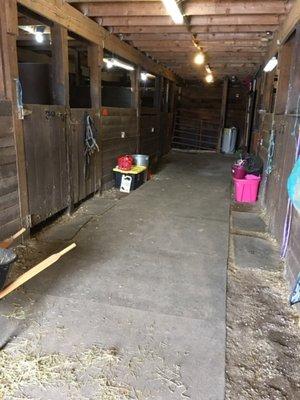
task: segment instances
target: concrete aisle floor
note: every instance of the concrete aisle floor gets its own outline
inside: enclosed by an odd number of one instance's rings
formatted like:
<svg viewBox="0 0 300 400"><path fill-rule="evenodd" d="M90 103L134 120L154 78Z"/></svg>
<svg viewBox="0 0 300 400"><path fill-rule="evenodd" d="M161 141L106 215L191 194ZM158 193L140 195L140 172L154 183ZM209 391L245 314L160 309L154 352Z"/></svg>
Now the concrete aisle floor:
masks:
<svg viewBox="0 0 300 400"><path fill-rule="evenodd" d="M22 391L23 395L35 399L134 399L173 400L185 398L196 400L219 400L224 399L226 274L228 251L228 231L230 190L230 159L219 155L173 153L167 160L158 174L138 190L118 201L97 197L85 203L72 219L72 224L56 224L38 236L41 245L50 244L55 248L62 248L72 236L78 247L52 267L27 284L23 289L0 303L2 342L14 334L13 343L29 340L32 353L47 354L61 353L69 360L96 346L106 349L112 348L116 356L116 365L110 365L109 378L115 385L127 388L128 396L108 397L97 392L96 383L88 379L88 384L78 387L66 384L59 379L49 387L44 381L42 386L31 381ZM6 317L14 302L23 306L26 314L24 321ZM79 221L80 229L76 234L76 221ZM90 364L83 368L89 372ZM9 351L10 342L4 351Z"/></svg>

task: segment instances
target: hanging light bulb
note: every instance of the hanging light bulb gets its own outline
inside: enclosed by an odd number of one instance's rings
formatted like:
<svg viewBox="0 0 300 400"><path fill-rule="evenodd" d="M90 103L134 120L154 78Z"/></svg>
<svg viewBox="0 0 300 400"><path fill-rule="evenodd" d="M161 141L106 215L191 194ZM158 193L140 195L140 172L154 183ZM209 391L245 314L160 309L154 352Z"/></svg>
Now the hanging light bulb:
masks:
<svg viewBox="0 0 300 400"><path fill-rule="evenodd" d="M44 37L43 33L39 32L36 32L35 35L35 39L37 43L43 43L44 39Z"/></svg>
<svg viewBox="0 0 300 400"><path fill-rule="evenodd" d="M37 26L35 29L34 34L36 42L40 44L44 42L44 37L45 27L43 26Z"/></svg>
<svg viewBox="0 0 300 400"><path fill-rule="evenodd" d="M141 80L145 82L147 81L148 77L147 73L143 72L142 72L140 76Z"/></svg>
<svg viewBox="0 0 300 400"><path fill-rule="evenodd" d="M198 65L202 65L203 64L205 60L205 56L203 52L201 51L197 53L194 58L194 63Z"/></svg>
<svg viewBox="0 0 300 400"><path fill-rule="evenodd" d="M208 83L212 83L214 80L213 76L210 72L210 74L207 74L205 78L206 82Z"/></svg>

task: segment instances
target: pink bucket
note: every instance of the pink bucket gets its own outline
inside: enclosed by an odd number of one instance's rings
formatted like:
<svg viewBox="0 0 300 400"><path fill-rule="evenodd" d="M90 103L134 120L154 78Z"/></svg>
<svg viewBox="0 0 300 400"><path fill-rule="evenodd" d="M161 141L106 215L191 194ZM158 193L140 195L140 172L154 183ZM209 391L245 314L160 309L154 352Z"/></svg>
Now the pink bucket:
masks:
<svg viewBox="0 0 300 400"><path fill-rule="evenodd" d="M245 179L241 179L233 178L234 182L235 190L235 199L237 202L246 203L253 203L257 201L258 192L261 179L260 176L250 175L246 175Z"/></svg>

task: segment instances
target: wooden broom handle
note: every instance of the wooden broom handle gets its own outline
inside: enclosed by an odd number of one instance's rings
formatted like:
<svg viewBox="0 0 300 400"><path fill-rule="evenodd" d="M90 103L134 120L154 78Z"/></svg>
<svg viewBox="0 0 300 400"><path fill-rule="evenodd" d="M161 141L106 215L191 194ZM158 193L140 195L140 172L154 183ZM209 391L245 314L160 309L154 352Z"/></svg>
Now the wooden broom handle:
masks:
<svg viewBox="0 0 300 400"><path fill-rule="evenodd" d="M23 228L18 231L18 232L11 236L11 239L15 239L22 235L26 230L27 229Z"/></svg>
<svg viewBox="0 0 300 400"><path fill-rule="evenodd" d="M24 233L26 230L27 229L23 228L9 238L0 243L0 247L3 248L7 248L12 244L14 240Z"/></svg>
<svg viewBox="0 0 300 400"><path fill-rule="evenodd" d="M68 246L64 249L61 251L50 256L20 276L13 282L6 287L1 291L0 292L0 299L4 298L6 296L10 293L42 271L44 270L53 264L57 261L65 254L77 246L74 242L72 244Z"/></svg>

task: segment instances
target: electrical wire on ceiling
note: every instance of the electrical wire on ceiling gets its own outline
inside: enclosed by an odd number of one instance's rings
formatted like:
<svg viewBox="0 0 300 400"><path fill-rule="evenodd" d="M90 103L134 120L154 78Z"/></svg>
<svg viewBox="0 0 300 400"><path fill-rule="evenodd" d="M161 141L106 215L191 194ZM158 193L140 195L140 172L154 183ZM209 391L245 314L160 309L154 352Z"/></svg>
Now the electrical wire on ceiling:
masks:
<svg viewBox="0 0 300 400"><path fill-rule="evenodd" d="M180 1L173 0L182 14L182 22L186 27L188 31L191 35L191 39L194 46L198 51L195 55L194 59L194 63L197 65L202 66L200 65L205 65L205 69L206 73L205 80L208 84L214 82L214 79L212 70L210 66L206 61L207 61L207 55L204 51L203 48L197 39L197 35L192 32L192 28L190 23L190 19L185 15L184 11L184 7L185 1L178 0Z"/></svg>

